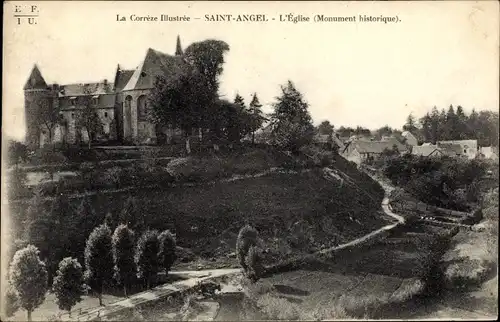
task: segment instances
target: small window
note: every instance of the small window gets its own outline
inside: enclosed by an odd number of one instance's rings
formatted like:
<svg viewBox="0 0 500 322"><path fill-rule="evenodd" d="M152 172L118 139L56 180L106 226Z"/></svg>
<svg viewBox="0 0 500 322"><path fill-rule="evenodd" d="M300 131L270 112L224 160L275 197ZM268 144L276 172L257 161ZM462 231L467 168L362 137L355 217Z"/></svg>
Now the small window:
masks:
<svg viewBox="0 0 500 322"><path fill-rule="evenodd" d="M464 153L467 153L467 151L468 150L464 149Z"/></svg>
<svg viewBox="0 0 500 322"><path fill-rule="evenodd" d="M71 113L71 118L74 119L75 115L74 113Z"/></svg>
<svg viewBox="0 0 500 322"><path fill-rule="evenodd" d="M98 98L93 98L92 101L93 106L94 105L98 105Z"/></svg>
<svg viewBox="0 0 500 322"><path fill-rule="evenodd" d="M106 117L108 117L108 112L104 112L104 117L108 118Z"/></svg>

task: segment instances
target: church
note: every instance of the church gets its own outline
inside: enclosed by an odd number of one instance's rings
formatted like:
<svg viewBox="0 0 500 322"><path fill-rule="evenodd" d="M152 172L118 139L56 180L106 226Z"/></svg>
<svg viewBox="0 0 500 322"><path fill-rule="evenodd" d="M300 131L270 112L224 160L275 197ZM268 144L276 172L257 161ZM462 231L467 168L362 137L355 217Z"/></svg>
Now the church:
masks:
<svg viewBox="0 0 500 322"><path fill-rule="evenodd" d="M112 141L121 144L156 144L159 131L155 125L147 119L148 103L147 97L153 86L157 76L168 77L181 67L183 51L178 35L175 55L170 55L148 48L145 57L135 70L122 69L118 63L113 83L105 80L93 83L61 84L47 84L38 66L34 66L24 88L25 105L26 139L28 145L32 147L38 147L51 143L63 143L74 144L89 141L87 132L77 121L77 114L89 105L94 109L102 125L102 130L98 136L92 139L99 142Z"/></svg>

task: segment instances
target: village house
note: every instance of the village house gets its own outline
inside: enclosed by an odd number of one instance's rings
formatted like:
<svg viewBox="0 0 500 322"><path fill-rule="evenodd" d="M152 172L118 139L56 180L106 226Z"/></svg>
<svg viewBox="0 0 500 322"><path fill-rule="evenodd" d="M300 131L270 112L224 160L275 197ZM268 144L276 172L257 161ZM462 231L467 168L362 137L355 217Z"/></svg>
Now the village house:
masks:
<svg viewBox="0 0 500 322"><path fill-rule="evenodd" d="M414 155L426 157L440 157L444 155L443 151L440 148L439 149L437 145L427 144L428 145L414 146L412 148L411 153Z"/></svg>
<svg viewBox="0 0 500 322"><path fill-rule="evenodd" d="M354 140L346 144L345 148L342 150L341 155L346 159L355 163L359 165L362 163L369 162L378 159L382 154L386 150L394 150L395 147L400 154L408 153L407 147L395 139L393 137L391 140L381 141Z"/></svg>
<svg viewBox="0 0 500 322"><path fill-rule="evenodd" d="M70 143L85 142L89 140L85 130L77 123L78 113L89 105L94 109L104 129L96 139L100 141L116 141L122 143L127 142L141 144L156 143L158 134L168 135L172 132L157 128L147 117L148 113L148 102L147 97L154 85L156 77L161 75L167 78L179 68L183 62L180 38L177 36L176 50L175 55L169 55L149 48L143 60L136 69L122 69L118 64L113 82L103 81L93 83L60 85L56 84L47 84L36 64L32 70L24 89L25 105L25 117L27 133L26 138L28 145L38 147L50 143L63 142ZM49 115L57 114L58 118L56 123L47 127Z"/></svg>
<svg viewBox="0 0 500 322"><path fill-rule="evenodd" d="M470 160L475 158L478 154L478 147L477 140L453 140L449 141L438 141L437 146L442 149L445 154L454 157L464 157Z"/></svg>
<svg viewBox="0 0 500 322"><path fill-rule="evenodd" d="M331 149L332 149L337 146L338 150L338 151L342 151L344 149L345 145L344 143L337 134L327 135L328 134L324 135L317 133L313 138L313 143L324 148Z"/></svg>
<svg viewBox="0 0 500 322"><path fill-rule="evenodd" d="M402 137L406 139L405 143L408 145L413 147L418 145L418 141L416 137L410 132L409 131L405 131L401 133Z"/></svg>
<svg viewBox="0 0 500 322"><path fill-rule="evenodd" d="M498 150L499 149L491 146L488 147L481 147L479 150L479 157L484 159L497 160L499 159Z"/></svg>

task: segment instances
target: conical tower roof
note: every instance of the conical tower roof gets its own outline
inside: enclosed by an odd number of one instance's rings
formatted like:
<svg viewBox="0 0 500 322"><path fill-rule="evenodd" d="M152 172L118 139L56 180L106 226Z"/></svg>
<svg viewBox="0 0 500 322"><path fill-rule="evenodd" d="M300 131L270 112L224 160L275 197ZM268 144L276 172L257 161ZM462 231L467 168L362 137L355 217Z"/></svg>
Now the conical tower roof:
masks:
<svg viewBox="0 0 500 322"><path fill-rule="evenodd" d="M37 65L35 64L27 81L23 89L25 90L34 89L46 89L48 86L46 82L42 76L40 71Z"/></svg>

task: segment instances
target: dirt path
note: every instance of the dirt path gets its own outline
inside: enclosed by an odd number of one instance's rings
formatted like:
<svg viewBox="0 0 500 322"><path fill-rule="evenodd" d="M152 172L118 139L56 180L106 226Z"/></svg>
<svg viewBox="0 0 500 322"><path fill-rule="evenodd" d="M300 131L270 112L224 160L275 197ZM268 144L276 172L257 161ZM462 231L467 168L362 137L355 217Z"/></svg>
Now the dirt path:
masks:
<svg viewBox="0 0 500 322"><path fill-rule="evenodd" d="M57 319L60 321L94 321L102 319L104 317L110 317L119 314L125 310L132 308L150 301L156 301L179 292L184 292L196 286L199 282L227 275L240 273L240 269L210 269L212 270L189 271L173 271L168 273L172 275L184 275L186 279L169 284L165 284L146 291L135 294L126 299L115 302L103 307L92 308L83 313L79 314L78 309L72 312L71 317L67 314L62 315Z"/></svg>

